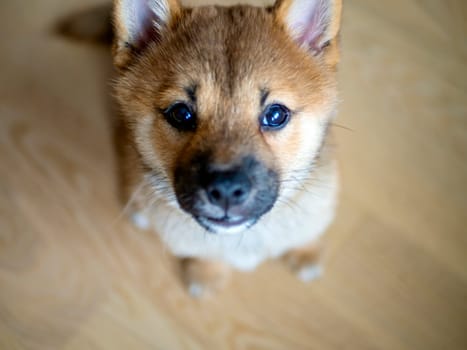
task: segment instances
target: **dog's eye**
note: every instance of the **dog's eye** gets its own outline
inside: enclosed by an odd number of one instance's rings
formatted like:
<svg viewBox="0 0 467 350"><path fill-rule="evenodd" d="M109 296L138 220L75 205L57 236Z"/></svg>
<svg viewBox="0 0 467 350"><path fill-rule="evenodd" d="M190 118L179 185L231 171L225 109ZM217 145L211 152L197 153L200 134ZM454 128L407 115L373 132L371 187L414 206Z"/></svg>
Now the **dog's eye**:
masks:
<svg viewBox="0 0 467 350"><path fill-rule="evenodd" d="M167 109L163 113L165 118L169 124L178 130L183 131L194 131L196 128L196 115L189 106L184 103L179 102L174 104Z"/></svg>
<svg viewBox="0 0 467 350"><path fill-rule="evenodd" d="M278 104L273 104L266 107L266 108L261 115L260 119L260 123L263 130L270 130L279 129L285 126L289 120L290 116L290 112L288 108L282 105Z"/></svg>

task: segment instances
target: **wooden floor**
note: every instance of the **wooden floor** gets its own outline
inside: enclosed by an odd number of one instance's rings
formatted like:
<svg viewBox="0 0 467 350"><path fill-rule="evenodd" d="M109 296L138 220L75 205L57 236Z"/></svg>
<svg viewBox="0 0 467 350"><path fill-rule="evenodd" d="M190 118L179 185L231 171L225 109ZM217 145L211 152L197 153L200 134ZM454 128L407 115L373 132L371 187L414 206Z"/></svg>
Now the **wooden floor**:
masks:
<svg viewBox="0 0 467 350"><path fill-rule="evenodd" d="M306 286L297 280L278 262L269 262L252 274L236 274L230 288L212 300L201 302L190 299L181 288L173 262L154 234L137 231L127 222L117 198L116 167L111 135L108 89L109 59L106 50L68 41L54 35L51 29L58 18L94 4L99 0L53 0L31 1L1 0L0 5L0 225L0 349L321 349L421 349L467 349L467 6L465 0L396 0L390 1L346 0L343 31L343 59L341 67L341 110L339 123L351 129L336 128L343 185L338 218L329 233L324 279Z"/></svg>

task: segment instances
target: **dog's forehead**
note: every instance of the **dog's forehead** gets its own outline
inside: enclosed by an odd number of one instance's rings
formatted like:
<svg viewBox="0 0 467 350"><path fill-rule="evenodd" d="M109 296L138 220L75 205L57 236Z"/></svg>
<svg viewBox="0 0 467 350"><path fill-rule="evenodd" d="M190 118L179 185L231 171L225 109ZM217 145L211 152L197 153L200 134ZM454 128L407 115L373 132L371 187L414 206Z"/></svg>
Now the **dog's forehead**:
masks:
<svg viewBox="0 0 467 350"><path fill-rule="evenodd" d="M182 20L177 35L174 39L178 42L171 47L174 52L177 64L181 69L192 70L197 74L205 79L213 79L221 85L232 88L246 79L253 79L267 76L264 71L272 64L276 56L276 69L278 59L283 48L277 44L277 31L274 27L273 16L264 9L245 6L232 7L234 8L210 7L192 9ZM177 49L180 54L175 54Z"/></svg>

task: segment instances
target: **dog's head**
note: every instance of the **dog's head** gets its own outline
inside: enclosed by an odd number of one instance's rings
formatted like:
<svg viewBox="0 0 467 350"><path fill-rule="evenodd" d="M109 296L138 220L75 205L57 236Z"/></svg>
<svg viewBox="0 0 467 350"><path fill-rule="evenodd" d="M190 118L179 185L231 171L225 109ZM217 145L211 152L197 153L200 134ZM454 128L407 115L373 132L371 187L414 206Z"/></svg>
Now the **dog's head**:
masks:
<svg viewBox="0 0 467 350"><path fill-rule="evenodd" d="M269 9L248 6L184 8L175 0L117 0L115 4L115 24L114 61L120 72L116 85L117 97L129 126L146 175L154 181L155 189L163 188L175 194L178 206L191 215L205 228L213 232L236 232L252 225L282 198L300 190L300 182L311 170L326 134L326 129L336 104L336 66L338 59L338 35L341 7L341 0L280 0Z"/></svg>

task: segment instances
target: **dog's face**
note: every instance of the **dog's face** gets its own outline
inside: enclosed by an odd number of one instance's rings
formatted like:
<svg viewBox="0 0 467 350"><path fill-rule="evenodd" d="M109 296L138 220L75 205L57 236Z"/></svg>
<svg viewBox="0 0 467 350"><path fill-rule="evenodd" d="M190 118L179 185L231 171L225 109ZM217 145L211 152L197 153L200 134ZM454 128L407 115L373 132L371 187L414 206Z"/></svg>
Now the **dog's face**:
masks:
<svg viewBox="0 0 467 350"><path fill-rule="evenodd" d="M237 232L254 224L279 201L284 201L300 188L300 182L309 175L324 139L328 123L336 103L335 68L337 62L336 17L340 11L339 2L319 0L283 1L268 9L243 6L230 8L210 7L187 9L170 0L123 0L116 3L117 40L114 47L115 61L121 72L116 85L117 97L132 131L134 142L147 178L154 182L154 188L170 202L171 193L175 194L177 206L194 217L203 227L212 232ZM302 19L300 11L311 12Z"/></svg>

